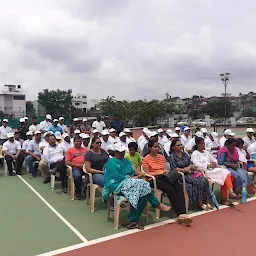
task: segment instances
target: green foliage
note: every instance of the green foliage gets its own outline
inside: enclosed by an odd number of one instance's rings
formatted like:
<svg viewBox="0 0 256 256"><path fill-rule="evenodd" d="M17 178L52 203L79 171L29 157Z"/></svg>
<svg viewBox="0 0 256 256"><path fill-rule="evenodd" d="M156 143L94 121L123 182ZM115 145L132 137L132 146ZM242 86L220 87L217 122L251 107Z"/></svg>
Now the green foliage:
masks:
<svg viewBox="0 0 256 256"><path fill-rule="evenodd" d="M52 90L44 89L43 92L39 92L38 95L39 102L45 107L46 111L55 117L62 116L71 117L72 113L72 90L66 90L68 91L62 90Z"/></svg>
<svg viewBox="0 0 256 256"><path fill-rule="evenodd" d="M247 117L256 117L256 112L255 112L251 109L244 109L242 112L242 116Z"/></svg>
<svg viewBox="0 0 256 256"><path fill-rule="evenodd" d="M33 106L33 102L31 101L26 101L26 116L34 116L35 114L35 110Z"/></svg>
<svg viewBox="0 0 256 256"><path fill-rule="evenodd" d="M127 100L120 101L116 100L114 96L101 100L100 107L104 114L112 117L118 114L124 120L128 123L138 126L155 125L158 118L162 118L169 114L172 114L173 110L173 106L162 101L154 100L149 101L145 100L131 101L125 101Z"/></svg>

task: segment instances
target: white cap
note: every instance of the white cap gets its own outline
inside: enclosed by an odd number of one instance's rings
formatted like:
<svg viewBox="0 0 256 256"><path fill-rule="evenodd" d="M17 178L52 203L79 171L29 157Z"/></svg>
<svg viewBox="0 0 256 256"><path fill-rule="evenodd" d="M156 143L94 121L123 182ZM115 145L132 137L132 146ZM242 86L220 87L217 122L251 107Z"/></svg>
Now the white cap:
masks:
<svg viewBox="0 0 256 256"><path fill-rule="evenodd" d="M56 139L60 140L61 138L62 140L61 132L57 131L56 131L54 135L55 135Z"/></svg>
<svg viewBox="0 0 256 256"><path fill-rule="evenodd" d="M184 131L191 130L190 127L189 128L188 126L184 128Z"/></svg>
<svg viewBox="0 0 256 256"><path fill-rule="evenodd" d="M43 137L44 137L49 134L49 132L45 132L43 135Z"/></svg>
<svg viewBox="0 0 256 256"><path fill-rule="evenodd" d="M108 131L111 132L115 132L117 131L113 128L112 128Z"/></svg>
<svg viewBox="0 0 256 256"><path fill-rule="evenodd" d="M83 139L87 139L91 137L89 135L85 133L81 133L79 136Z"/></svg>
<svg viewBox="0 0 256 256"><path fill-rule="evenodd" d="M168 129L166 132L170 137L172 133L173 133L171 129Z"/></svg>
<svg viewBox="0 0 256 256"><path fill-rule="evenodd" d="M232 130L228 129L227 128L224 132L224 135L230 135L232 132Z"/></svg>
<svg viewBox="0 0 256 256"><path fill-rule="evenodd" d="M195 136L202 138L204 138L203 133L199 131L195 133Z"/></svg>
<svg viewBox="0 0 256 256"><path fill-rule="evenodd" d="M115 151L121 152L125 152L126 151L126 147L121 143L117 143L114 145Z"/></svg>
<svg viewBox="0 0 256 256"><path fill-rule="evenodd" d="M181 130L180 127L176 127L175 130L176 131L180 131Z"/></svg>
<svg viewBox="0 0 256 256"><path fill-rule="evenodd" d="M8 119L3 119L2 122L8 122Z"/></svg>
<svg viewBox="0 0 256 256"><path fill-rule="evenodd" d="M159 133L163 133L164 132L163 129L161 129L161 128L156 131Z"/></svg>
<svg viewBox="0 0 256 256"><path fill-rule="evenodd" d="M101 135L105 136L110 134L109 133L108 130L103 130L101 134Z"/></svg>
<svg viewBox="0 0 256 256"><path fill-rule="evenodd" d="M255 132L253 128L247 128L246 131L246 133L254 133Z"/></svg>
<svg viewBox="0 0 256 256"><path fill-rule="evenodd" d="M74 118L73 121L75 122L80 120L78 118Z"/></svg>
<svg viewBox="0 0 256 256"><path fill-rule="evenodd" d="M108 152L108 150L115 151L115 147L114 144L109 144L106 149Z"/></svg>
<svg viewBox="0 0 256 256"><path fill-rule="evenodd" d="M145 129L144 127L142 131L144 132L142 133L146 133L150 130L149 129L145 127Z"/></svg>
<svg viewBox="0 0 256 256"><path fill-rule="evenodd" d="M232 131L229 135L232 137L236 136L235 135L234 131L233 133Z"/></svg>
<svg viewBox="0 0 256 256"><path fill-rule="evenodd" d="M41 132L40 131L36 131L35 134L41 134Z"/></svg>
<svg viewBox="0 0 256 256"><path fill-rule="evenodd" d="M46 117L46 119L51 120L52 118L53 117L49 114L47 114Z"/></svg>
<svg viewBox="0 0 256 256"><path fill-rule="evenodd" d="M28 136L32 136L34 134L30 131L29 131L25 134Z"/></svg>
<svg viewBox="0 0 256 256"><path fill-rule="evenodd" d="M151 135L151 131L148 130L146 133L146 134L149 139Z"/></svg>
<svg viewBox="0 0 256 256"><path fill-rule="evenodd" d="M87 118L84 118L83 121L84 122L88 121Z"/></svg>
<svg viewBox="0 0 256 256"><path fill-rule="evenodd" d="M62 136L63 140L64 139L70 135L67 133L63 133Z"/></svg>
<svg viewBox="0 0 256 256"><path fill-rule="evenodd" d="M177 133L173 133L169 136L172 138L179 138L180 137Z"/></svg>
<svg viewBox="0 0 256 256"><path fill-rule="evenodd" d="M201 132L204 133L208 133L207 129L205 128L201 128Z"/></svg>
<svg viewBox="0 0 256 256"><path fill-rule="evenodd" d="M76 129L74 132L74 134L80 134L81 133L80 130Z"/></svg>
<svg viewBox="0 0 256 256"><path fill-rule="evenodd" d="M15 137L14 136L14 134L12 133L7 133L7 138Z"/></svg>
<svg viewBox="0 0 256 256"><path fill-rule="evenodd" d="M124 131L126 133L131 133L131 130L129 128L125 128Z"/></svg>
<svg viewBox="0 0 256 256"><path fill-rule="evenodd" d="M24 118L20 118L19 120L20 124L21 122L25 122L25 119Z"/></svg>
<svg viewBox="0 0 256 256"><path fill-rule="evenodd" d="M91 132L94 134L100 132L96 129L95 129Z"/></svg>
<svg viewBox="0 0 256 256"><path fill-rule="evenodd" d="M59 120L58 119L54 119L53 122L58 122Z"/></svg>
<svg viewBox="0 0 256 256"><path fill-rule="evenodd" d="M48 131L47 134L51 135L55 134L51 131Z"/></svg>
<svg viewBox="0 0 256 256"><path fill-rule="evenodd" d="M122 131L119 135L119 137L125 136L127 135L123 132Z"/></svg>
<svg viewBox="0 0 256 256"><path fill-rule="evenodd" d="M153 137L159 134L155 131L153 131L152 133L151 131L150 137Z"/></svg>
<svg viewBox="0 0 256 256"><path fill-rule="evenodd" d="M28 120L28 117L24 117L25 120Z"/></svg>
<svg viewBox="0 0 256 256"><path fill-rule="evenodd" d="M59 117L59 120L64 120L64 117Z"/></svg>
<svg viewBox="0 0 256 256"><path fill-rule="evenodd" d="M218 138L218 133L217 132L213 132L209 134L214 138Z"/></svg>

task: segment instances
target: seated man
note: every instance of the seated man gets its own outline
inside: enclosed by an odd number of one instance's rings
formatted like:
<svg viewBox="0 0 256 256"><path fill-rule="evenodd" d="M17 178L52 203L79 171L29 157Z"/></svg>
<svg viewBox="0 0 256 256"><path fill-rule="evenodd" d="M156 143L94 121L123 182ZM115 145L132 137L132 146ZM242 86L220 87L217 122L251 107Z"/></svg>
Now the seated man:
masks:
<svg viewBox="0 0 256 256"><path fill-rule="evenodd" d="M63 133L62 138L63 138L63 142L59 145L63 148L64 152L65 155L67 151L67 150L72 147L73 147L73 143L71 141L70 137L68 133Z"/></svg>
<svg viewBox="0 0 256 256"><path fill-rule="evenodd" d="M39 162L41 158L41 152L39 146L42 140L41 137L41 133L40 131L36 131L35 134L35 138L32 140L30 142L28 146L27 153L28 154L25 159L27 165L29 169L29 172L31 176L31 179L36 177L37 173L37 171L34 166L34 162L37 161Z"/></svg>
<svg viewBox="0 0 256 256"><path fill-rule="evenodd" d="M77 200L81 200L82 182L82 177L84 174L83 169L84 159L84 155L88 152L87 148L82 147L82 138L79 136L75 136L74 141L74 147L68 149L66 153L66 165L68 165L72 167L72 173L74 178L75 188L75 195Z"/></svg>
<svg viewBox="0 0 256 256"><path fill-rule="evenodd" d="M14 134L12 133L8 133L7 136L8 140L3 144L3 151L7 165L9 174L9 176L12 176L13 174L13 164L15 160L15 166L16 174L21 175L22 175L21 170L24 159L24 155L22 154L21 153L21 146L19 142L14 139Z"/></svg>
<svg viewBox="0 0 256 256"><path fill-rule="evenodd" d="M54 118L53 123L50 127L48 131L50 131L54 133L58 131L61 133L63 133L63 131L62 127L57 124L59 123L58 119L55 119Z"/></svg>
<svg viewBox="0 0 256 256"><path fill-rule="evenodd" d="M14 134L14 136L15 140L19 142L21 146L21 148L24 142L24 140L20 138L20 134L17 130Z"/></svg>
<svg viewBox="0 0 256 256"><path fill-rule="evenodd" d="M29 130L26 134L26 138L27 138L22 145L22 150L25 155L29 154L28 153L28 148L29 144L33 138L33 133L30 131Z"/></svg>
<svg viewBox="0 0 256 256"><path fill-rule="evenodd" d="M54 175L55 175L57 171L60 173L60 178L61 182L62 190L63 193L67 193L67 182L68 180L65 162L64 157L64 153L63 148L56 143L56 139L54 135L50 135L49 138L49 144L48 146L44 148L43 153L44 160L48 163L48 165L50 168L50 173Z"/></svg>

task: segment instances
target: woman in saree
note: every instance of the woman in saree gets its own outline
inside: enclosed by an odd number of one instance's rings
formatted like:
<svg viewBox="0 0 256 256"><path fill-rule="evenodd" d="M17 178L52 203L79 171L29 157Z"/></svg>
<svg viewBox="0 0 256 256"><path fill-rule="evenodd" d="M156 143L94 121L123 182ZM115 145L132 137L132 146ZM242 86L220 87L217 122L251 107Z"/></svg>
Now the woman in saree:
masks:
<svg viewBox="0 0 256 256"><path fill-rule="evenodd" d="M191 160L193 163L195 170L198 171L203 172L210 181L215 183L215 182L221 185L221 192L222 198L221 203L225 205L229 205L230 202L228 201L227 196L227 189L229 192L229 198L232 199L241 199L241 196L236 194L233 189L233 188L230 171L223 167L218 166L217 161L209 151L205 150L205 143L203 138L202 138L197 137L195 141L196 144L194 148L194 151L191 156Z"/></svg>
<svg viewBox="0 0 256 256"><path fill-rule="evenodd" d="M123 196L129 200L130 204L130 212L128 218L128 222L122 224L129 229L144 229L144 226L138 223L139 218L143 211L148 200L154 208L157 208L163 211L169 211L170 207L159 202L152 192L149 183L143 179L140 179L146 176L142 172L137 170L135 171L131 162L129 159L124 158L126 149L120 142L115 145L115 157L108 160L104 167L104 179L103 200L107 200L110 194L115 193L117 196L117 203L120 204L122 200Z"/></svg>
<svg viewBox="0 0 256 256"><path fill-rule="evenodd" d="M246 170L243 169L239 164L239 156L238 152L236 148L236 141L234 138L230 138L226 140L224 147L221 148L218 152L218 164L220 165L224 165L231 173L235 178L236 180L236 187L240 188L244 187L248 187L247 188L248 193L252 193L253 186L251 181L249 175Z"/></svg>

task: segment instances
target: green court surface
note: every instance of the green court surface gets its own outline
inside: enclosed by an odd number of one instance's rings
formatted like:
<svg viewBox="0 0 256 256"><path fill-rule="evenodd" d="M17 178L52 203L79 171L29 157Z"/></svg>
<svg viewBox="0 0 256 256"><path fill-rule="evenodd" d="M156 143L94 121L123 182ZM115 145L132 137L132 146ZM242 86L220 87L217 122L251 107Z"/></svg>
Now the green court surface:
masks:
<svg viewBox="0 0 256 256"><path fill-rule="evenodd" d="M44 202L33 192L25 182L31 185L55 210L71 224L74 229L81 233L84 238L89 241L122 232L127 230L120 226L118 230L114 230L113 225L113 218L107 220L107 212L106 207L101 198L101 194L99 191L95 204L95 212L91 214L90 209L85 200L77 201L72 201L69 195L60 193L60 183L56 182L56 189L52 191L49 184L42 184L42 177L30 180L28 174L21 176L5 177L2 168L0 171L0 199L1 203L0 220L1 235L0 241L1 255L6 256L12 256L16 255L23 256L37 255L69 246L78 244L83 242ZM142 221L146 224L150 224L156 222L154 209L150 208L149 217L149 221L146 223L146 219L143 214ZM170 213L161 213L161 217L159 221L170 220ZM121 221L126 219L129 212L125 211L120 214Z"/></svg>

